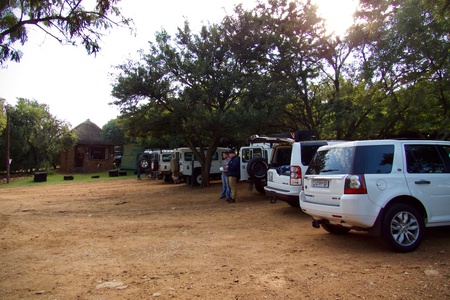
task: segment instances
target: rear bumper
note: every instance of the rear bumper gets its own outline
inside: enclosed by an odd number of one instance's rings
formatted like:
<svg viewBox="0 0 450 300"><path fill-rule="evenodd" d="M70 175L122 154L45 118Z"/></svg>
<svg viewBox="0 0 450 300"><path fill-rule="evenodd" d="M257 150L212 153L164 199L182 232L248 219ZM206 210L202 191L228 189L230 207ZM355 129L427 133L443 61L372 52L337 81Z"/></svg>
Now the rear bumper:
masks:
<svg viewBox="0 0 450 300"><path fill-rule="evenodd" d="M300 195L300 206L302 211L312 216L316 220L327 220L332 223L350 227L355 227L365 229L369 229L373 227L381 209L379 206L367 199L363 200L361 196L356 195L346 195L346 197L342 197L337 205L327 205L306 201L303 191Z"/></svg>
<svg viewBox="0 0 450 300"><path fill-rule="evenodd" d="M292 203L295 202L299 202L299 194L297 191L293 192L285 190L277 189L271 187L265 186L264 188L266 195L272 198L277 198L275 199L280 200Z"/></svg>

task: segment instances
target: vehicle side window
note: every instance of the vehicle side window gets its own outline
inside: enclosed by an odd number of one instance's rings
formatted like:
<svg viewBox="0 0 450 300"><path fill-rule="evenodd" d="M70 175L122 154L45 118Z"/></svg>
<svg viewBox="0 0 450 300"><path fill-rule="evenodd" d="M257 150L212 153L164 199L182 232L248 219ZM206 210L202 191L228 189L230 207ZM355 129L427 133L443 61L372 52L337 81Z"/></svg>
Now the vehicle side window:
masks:
<svg viewBox="0 0 450 300"><path fill-rule="evenodd" d="M194 160L194 156L193 152L186 152L184 155L184 160L187 161L194 161L195 159Z"/></svg>
<svg viewBox="0 0 450 300"><path fill-rule="evenodd" d="M444 155L446 155L449 159L450 157L450 146L442 146L443 152L444 150Z"/></svg>
<svg viewBox="0 0 450 300"><path fill-rule="evenodd" d="M244 162L248 162L252 159L258 157L262 157L261 150L262 149L256 148L252 149L243 149L242 152L242 161Z"/></svg>
<svg viewBox="0 0 450 300"><path fill-rule="evenodd" d="M405 145L405 150L407 165L407 173L444 173L446 172L444 163L439 154L437 148L433 145Z"/></svg>
<svg viewBox="0 0 450 300"><path fill-rule="evenodd" d="M354 165L353 174L387 174L391 173L392 169L394 153L394 145L373 145L369 146L360 146L356 147Z"/></svg>
<svg viewBox="0 0 450 300"><path fill-rule="evenodd" d="M218 160L219 158L218 152L215 152L213 155L212 160Z"/></svg>
<svg viewBox="0 0 450 300"><path fill-rule="evenodd" d="M308 166L310 163L317 150L321 145L301 145L301 159L302 163L304 166Z"/></svg>
<svg viewBox="0 0 450 300"><path fill-rule="evenodd" d="M171 158L172 160L173 155L171 154L163 154L162 157L162 161L165 162L170 162Z"/></svg>

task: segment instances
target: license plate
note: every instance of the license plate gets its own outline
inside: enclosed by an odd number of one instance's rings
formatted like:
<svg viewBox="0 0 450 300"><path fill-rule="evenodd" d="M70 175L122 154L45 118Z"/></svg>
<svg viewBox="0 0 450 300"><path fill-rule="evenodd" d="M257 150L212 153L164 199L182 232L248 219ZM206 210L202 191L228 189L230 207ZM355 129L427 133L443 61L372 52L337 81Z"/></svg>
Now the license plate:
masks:
<svg viewBox="0 0 450 300"><path fill-rule="evenodd" d="M273 182L273 173L271 172L269 172L267 173L268 177L268 181L269 181Z"/></svg>
<svg viewBox="0 0 450 300"><path fill-rule="evenodd" d="M312 183L312 187L321 188L328 188L329 186L329 181L327 180L313 180Z"/></svg>

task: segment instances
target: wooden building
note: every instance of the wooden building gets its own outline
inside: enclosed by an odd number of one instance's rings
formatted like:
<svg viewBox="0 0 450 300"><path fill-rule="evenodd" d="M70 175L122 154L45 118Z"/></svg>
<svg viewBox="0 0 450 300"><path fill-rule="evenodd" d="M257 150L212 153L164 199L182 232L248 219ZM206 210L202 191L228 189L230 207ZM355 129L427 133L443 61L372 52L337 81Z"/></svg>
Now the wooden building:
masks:
<svg viewBox="0 0 450 300"><path fill-rule="evenodd" d="M102 137L102 129L93 123L89 119L74 128L75 132L78 137L77 143L73 148L61 153L61 163L60 168L61 172L70 173L92 173L106 171L112 169L114 164L114 145L112 142L104 140Z"/></svg>

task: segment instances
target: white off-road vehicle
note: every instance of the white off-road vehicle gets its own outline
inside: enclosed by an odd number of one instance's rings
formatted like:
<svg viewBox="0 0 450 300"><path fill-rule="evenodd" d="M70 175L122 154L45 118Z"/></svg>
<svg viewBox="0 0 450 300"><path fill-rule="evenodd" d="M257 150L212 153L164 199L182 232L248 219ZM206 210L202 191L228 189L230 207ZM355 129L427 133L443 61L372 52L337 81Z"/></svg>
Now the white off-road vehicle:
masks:
<svg viewBox="0 0 450 300"><path fill-rule="evenodd" d="M151 166L152 170L156 170L155 175L158 179L162 179L166 182L171 182L172 180L171 172L170 167L170 162L173 157L173 150L169 150L161 149L163 150L159 150L155 153L151 162Z"/></svg>
<svg viewBox="0 0 450 300"><path fill-rule="evenodd" d="M264 188L266 195L270 197L271 203L280 200L287 202L291 207L299 207L299 194L301 190L303 178L307 168L311 160L318 148L324 145L329 145L341 143L343 141L327 141L323 140L301 141L295 141L291 140L290 142L281 143L273 147L270 160L269 169L267 172L267 184Z"/></svg>
<svg viewBox="0 0 450 300"><path fill-rule="evenodd" d="M157 149L159 150L147 150L143 153L139 153L137 156L137 165L141 173L145 173L150 178L154 178L163 179L167 182L171 181L170 161L173 156L173 150Z"/></svg>
<svg viewBox="0 0 450 300"><path fill-rule="evenodd" d="M266 184L267 172L269 168L270 159L273 146L282 143L289 143L294 140L286 138L268 137L255 135L250 137L249 141L249 145L240 148L240 180L249 182L249 190L253 190L253 186L260 194L265 194L264 187Z"/></svg>
<svg viewBox="0 0 450 300"><path fill-rule="evenodd" d="M194 154L191 149L187 147L180 148L174 149L173 154L173 158L171 159L170 166L171 175L174 182L177 183L183 181L187 184L201 185L202 180L201 171L201 167L200 162L196 159ZM229 151L231 149L227 148L218 147L212 158L210 170L210 177L214 179L220 179L222 173L219 168L223 165L223 158L222 154Z"/></svg>
<svg viewBox="0 0 450 300"><path fill-rule="evenodd" d="M426 227L450 226L450 141L416 140L366 140L319 147L306 172L303 189L300 194L300 204L303 211L313 217L312 225L317 228L321 226L327 231L334 234L345 234L351 230L366 231L375 236L380 236L394 251L407 252L415 250L421 243Z"/></svg>

